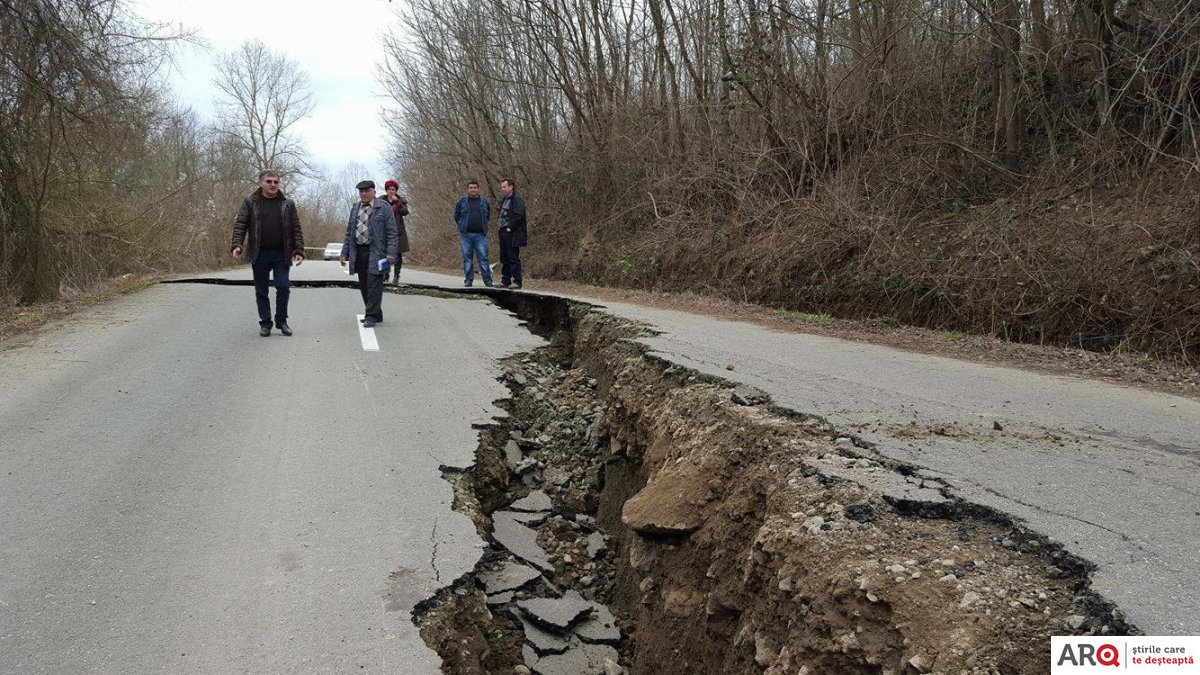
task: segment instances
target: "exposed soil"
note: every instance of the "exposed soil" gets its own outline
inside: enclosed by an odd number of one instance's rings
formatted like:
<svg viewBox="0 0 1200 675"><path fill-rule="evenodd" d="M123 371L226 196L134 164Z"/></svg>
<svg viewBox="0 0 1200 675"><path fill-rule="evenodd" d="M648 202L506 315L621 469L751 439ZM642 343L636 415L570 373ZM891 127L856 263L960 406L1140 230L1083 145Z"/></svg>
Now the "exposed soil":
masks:
<svg viewBox="0 0 1200 675"><path fill-rule="evenodd" d="M414 612L424 638L444 657L445 672L746 673L892 673L1046 673L1049 635L1136 632L1115 609L1089 591L1089 566L995 512L948 497L936 508L884 497L877 485L911 470L859 457L847 437L821 419L777 410L764 395L657 361L630 340L638 328L564 299L504 293L493 298L552 339L552 346L505 361L503 378L513 395L502 404L510 416L481 431L476 467L450 477L459 497L455 506L470 514L494 548L477 570ZM611 644L618 658L591 662L572 671L554 670L512 605L530 597L564 597L573 591L612 610L622 637ZM481 578L515 555L497 542L498 510L516 508L514 500L541 492L552 505L532 526L549 564L540 577L509 597L486 593Z"/></svg>

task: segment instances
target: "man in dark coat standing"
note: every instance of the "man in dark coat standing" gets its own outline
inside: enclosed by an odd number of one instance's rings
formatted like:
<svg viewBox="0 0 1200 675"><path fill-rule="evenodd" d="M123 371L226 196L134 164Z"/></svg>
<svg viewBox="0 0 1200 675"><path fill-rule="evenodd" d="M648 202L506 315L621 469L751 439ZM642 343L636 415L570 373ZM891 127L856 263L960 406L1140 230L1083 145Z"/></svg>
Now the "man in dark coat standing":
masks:
<svg viewBox="0 0 1200 675"><path fill-rule="evenodd" d="M508 288L510 285L520 290L523 284L520 256L520 249L527 244L526 210L523 198L517 193L515 184L512 179L503 179L500 184L502 198L499 214L499 237L501 254L502 276L500 287Z"/></svg>
<svg viewBox="0 0 1200 675"><path fill-rule="evenodd" d="M272 170L262 170L259 175L259 188L244 199L234 223L231 250L233 259L244 259L252 265L261 336L269 336L273 325L286 337L294 334L287 322L290 293L290 265L300 266L304 258L304 239L295 203L284 195L280 187L280 176ZM276 290L276 307L273 320L268 290L272 276Z"/></svg>
<svg viewBox="0 0 1200 675"><path fill-rule="evenodd" d="M398 233L393 210L386 200L376 198L375 184L368 179L356 184L361 200L351 207L340 262L343 267L349 262L351 268L358 274L359 284L365 307L363 326L370 328L383 321L381 305L384 285L391 265L396 264L398 244Z"/></svg>

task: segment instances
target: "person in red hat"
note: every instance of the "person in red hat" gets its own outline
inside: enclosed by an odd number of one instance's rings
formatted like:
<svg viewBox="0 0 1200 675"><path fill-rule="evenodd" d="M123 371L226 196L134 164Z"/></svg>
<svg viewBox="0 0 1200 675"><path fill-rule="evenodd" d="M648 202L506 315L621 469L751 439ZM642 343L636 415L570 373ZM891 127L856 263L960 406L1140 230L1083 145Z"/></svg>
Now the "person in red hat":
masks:
<svg viewBox="0 0 1200 675"><path fill-rule="evenodd" d="M398 194L399 184L395 179L388 179L385 183L386 200L391 207L396 221L399 235L399 246L396 261L393 267L393 279L392 283L398 285L403 259L403 253L408 252L410 247L405 225L404 216L408 215L409 211L406 199Z"/></svg>

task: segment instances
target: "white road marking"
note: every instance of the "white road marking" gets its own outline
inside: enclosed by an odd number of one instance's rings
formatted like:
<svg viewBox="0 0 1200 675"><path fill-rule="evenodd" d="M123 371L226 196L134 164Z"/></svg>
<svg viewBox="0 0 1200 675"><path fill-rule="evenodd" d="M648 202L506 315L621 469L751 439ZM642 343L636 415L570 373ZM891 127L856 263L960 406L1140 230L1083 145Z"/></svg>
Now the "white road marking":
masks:
<svg viewBox="0 0 1200 675"><path fill-rule="evenodd" d="M379 345L376 337L374 328L365 328L361 322L365 317L365 315L357 315L360 337L363 351L379 351Z"/></svg>

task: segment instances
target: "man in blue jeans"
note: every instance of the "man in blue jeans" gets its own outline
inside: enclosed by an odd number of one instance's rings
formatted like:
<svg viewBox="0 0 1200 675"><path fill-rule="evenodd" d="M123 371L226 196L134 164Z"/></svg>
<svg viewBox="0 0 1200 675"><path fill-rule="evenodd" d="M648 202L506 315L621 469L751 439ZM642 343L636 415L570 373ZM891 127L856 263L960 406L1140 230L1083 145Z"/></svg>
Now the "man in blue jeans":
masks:
<svg viewBox="0 0 1200 675"><path fill-rule="evenodd" d="M474 274L472 262L472 254L477 259L484 285L490 288L493 284L488 261L488 245L487 236L490 207L488 201L479 195L479 183L472 181L467 184L467 194L460 198L455 206L454 220L459 232L464 272L464 286L469 287L473 285Z"/></svg>
<svg viewBox="0 0 1200 675"><path fill-rule="evenodd" d="M304 258L304 241L296 204L280 190L280 176L272 170L262 170L259 175L259 188L244 199L234 223L231 254L234 259L246 259L252 266L261 336L269 336L273 325L286 337L294 334L287 322L290 293L290 265L301 265ZM269 294L270 281L273 276L276 292L276 309L272 318Z"/></svg>

